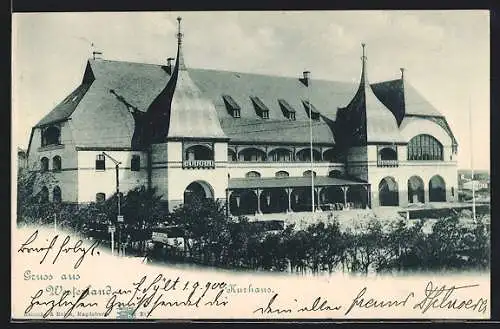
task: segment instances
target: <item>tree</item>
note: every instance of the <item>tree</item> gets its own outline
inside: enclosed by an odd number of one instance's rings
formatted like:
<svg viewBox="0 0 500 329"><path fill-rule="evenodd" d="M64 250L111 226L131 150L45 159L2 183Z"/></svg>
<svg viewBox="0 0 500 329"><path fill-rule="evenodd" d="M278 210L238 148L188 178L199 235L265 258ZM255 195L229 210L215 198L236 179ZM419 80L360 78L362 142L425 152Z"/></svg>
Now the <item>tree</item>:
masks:
<svg viewBox="0 0 500 329"><path fill-rule="evenodd" d="M175 208L171 215L172 224L177 225L182 229L185 249L190 254L195 253L201 256L202 260L206 262L207 256L213 253L218 260L224 254L229 242L229 223L226 217L224 205L220 200L204 199L195 199L187 205L185 204Z"/></svg>
<svg viewBox="0 0 500 329"><path fill-rule="evenodd" d="M377 263L382 255L384 246L385 238L380 221L376 218L372 218L368 223L369 224L360 231L356 236L356 240L359 258L359 262L362 271L366 274L368 273L371 266Z"/></svg>
<svg viewBox="0 0 500 329"><path fill-rule="evenodd" d="M18 170L17 185L17 223L34 224L45 224L53 220L52 215L55 211L53 203L49 202L49 192L57 182L57 181L51 172L41 172L32 168L31 169L26 168Z"/></svg>
<svg viewBox="0 0 500 329"><path fill-rule="evenodd" d="M159 224L160 222L164 221L167 213L165 208L161 200L162 195L157 195L157 188L147 188L144 186L140 186L128 191L125 197L123 198L121 212L124 216L124 221L130 228L139 229L148 229ZM112 199L111 203L117 201L116 192Z"/></svg>

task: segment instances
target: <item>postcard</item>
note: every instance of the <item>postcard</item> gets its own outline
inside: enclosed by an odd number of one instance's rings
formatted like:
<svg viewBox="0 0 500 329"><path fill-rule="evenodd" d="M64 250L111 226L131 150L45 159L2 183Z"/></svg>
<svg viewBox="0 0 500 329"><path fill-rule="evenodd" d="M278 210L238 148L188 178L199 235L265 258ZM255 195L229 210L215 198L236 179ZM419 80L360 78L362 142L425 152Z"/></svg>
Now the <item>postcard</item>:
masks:
<svg viewBox="0 0 500 329"><path fill-rule="evenodd" d="M490 258L489 85L489 11L292 11L222 12L155 12L13 13L12 25L12 151L12 258L11 320L16 321L35 320L150 320L397 319L490 319Z"/></svg>

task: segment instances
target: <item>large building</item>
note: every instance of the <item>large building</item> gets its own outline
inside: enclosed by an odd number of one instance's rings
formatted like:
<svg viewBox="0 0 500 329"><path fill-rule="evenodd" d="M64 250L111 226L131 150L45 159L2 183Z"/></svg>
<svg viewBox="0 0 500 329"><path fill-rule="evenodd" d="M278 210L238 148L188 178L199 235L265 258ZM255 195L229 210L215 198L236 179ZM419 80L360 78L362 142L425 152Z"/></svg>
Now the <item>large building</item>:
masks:
<svg viewBox="0 0 500 329"><path fill-rule="evenodd" d="M359 83L317 80L306 71L297 78L189 68L184 61L180 18L177 57L161 65L93 59L88 60L81 84L32 129L28 152L29 164L42 171L53 171L58 181L58 186L45 187L43 191L50 200L81 203L101 200L112 195L116 187L115 164L112 159L119 161L118 174L121 192L141 185L156 187L170 209L190 201L195 196L227 200L232 215L284 212L311 211L313 202L318 208L347 206L361 208L383 206L404 206L410 203L442 202L456 200L457 174L457 142L443 115L436 109L409 84L402 71L399 79L369 84L364 44Z"/></svg>

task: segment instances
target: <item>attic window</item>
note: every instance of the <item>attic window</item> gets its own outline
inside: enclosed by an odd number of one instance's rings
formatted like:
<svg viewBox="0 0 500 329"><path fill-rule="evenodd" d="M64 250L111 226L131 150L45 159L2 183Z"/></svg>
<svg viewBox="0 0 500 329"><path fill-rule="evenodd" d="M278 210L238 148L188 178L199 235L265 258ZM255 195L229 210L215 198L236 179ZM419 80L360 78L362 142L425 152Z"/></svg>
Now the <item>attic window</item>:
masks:
<svg viewBox="0 0 500 329"><path fill-rule="evenodd" d="M295 120L295 109L292 108L290 104L283 99L278 99L278 102L283 113L285 117L289 119L290 120Z"/></svg>
<svg viewBox="0 0 500 329"><path fill-rule="evenodd" d="M268 119L269 117L269 110L265 104L257 97L255 96L251 96L250 99L251 99L257 113L260 117L264 119Z"/></svg>
<svg viewBox="0 0 500 329"><path fill-rule="evenodd" d="M240 107L230 95L222 95L225 105L230 114L235 118L240 118L240 117L241 108Z"/></svg>
<svg viewBox="0 0 500 329"><path fill-rule="evenodd" d="M308 115L312 120L319 120L319 112L314 106L314 105L307 100L302 100L303 104Z"/></svg>

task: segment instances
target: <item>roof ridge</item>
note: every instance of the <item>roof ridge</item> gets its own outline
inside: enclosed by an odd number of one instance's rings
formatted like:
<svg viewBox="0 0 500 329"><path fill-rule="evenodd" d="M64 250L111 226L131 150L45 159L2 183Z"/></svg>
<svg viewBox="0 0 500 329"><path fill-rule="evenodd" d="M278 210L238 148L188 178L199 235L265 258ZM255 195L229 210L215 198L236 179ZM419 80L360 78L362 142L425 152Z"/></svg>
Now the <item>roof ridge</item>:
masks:
<svg viewBox="0 0 500 329"><path fill-rule="evenodd" d="M102 62L122 63L127 64L146 65L164 67L162 66L167 66L166 64L156 63L139 62L122 60L102 59L88 59L89 64L91 62L97 63Z"/></svg>

